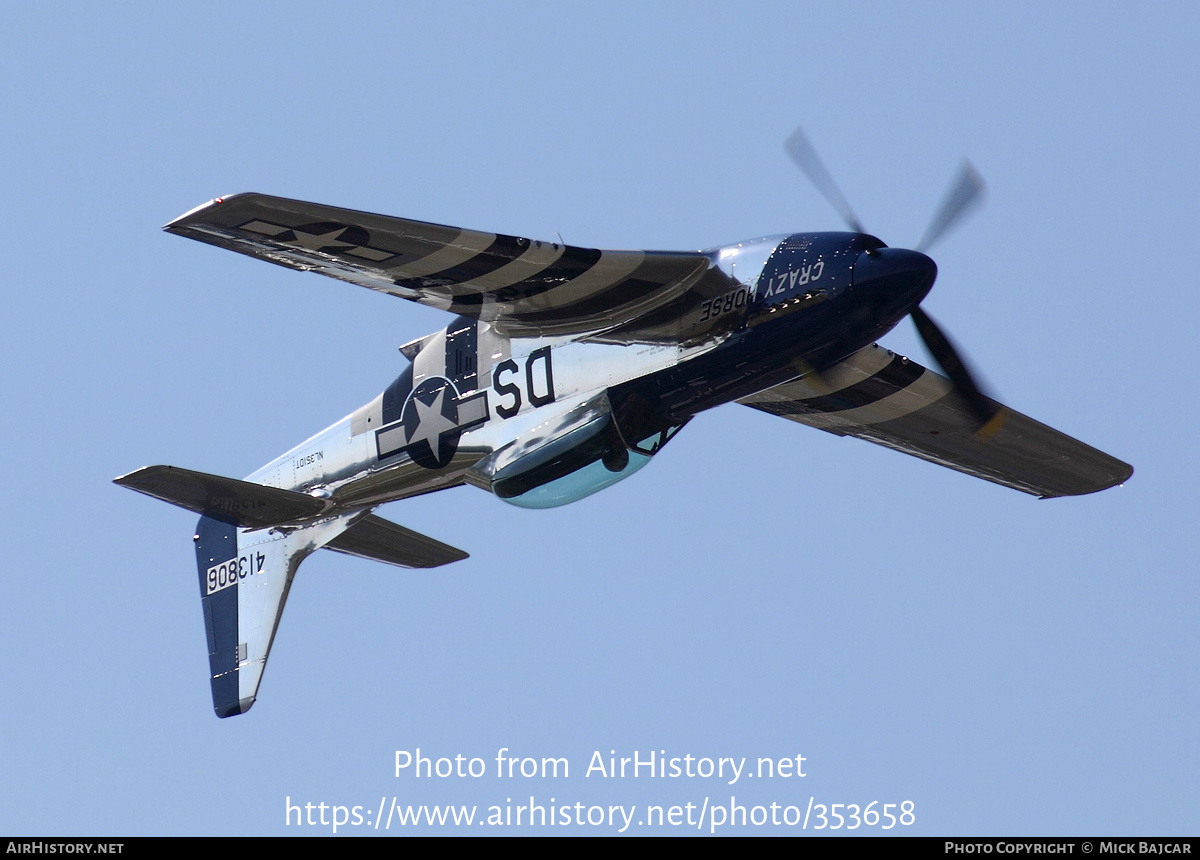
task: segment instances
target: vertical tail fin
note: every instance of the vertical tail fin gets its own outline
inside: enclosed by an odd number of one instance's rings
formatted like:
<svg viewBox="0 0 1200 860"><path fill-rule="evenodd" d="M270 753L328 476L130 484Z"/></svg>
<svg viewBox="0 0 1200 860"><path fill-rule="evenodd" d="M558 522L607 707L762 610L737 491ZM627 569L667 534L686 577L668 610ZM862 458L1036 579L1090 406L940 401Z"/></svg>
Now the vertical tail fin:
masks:
<svg viewBox="0 0 1200 860"><path fill-rule="evenodd" d="M222 718L246 713L254 702L294 575L303 559L321 547L406 568L432 568L468 557L465 552L380 518L363 509L312 521L329 510L330 501L287 490L169 466L149 466L115 479L116 483L204 515L197 524L194 538L210 665L210 677L215 712Z"/></svg>
<svg viewBox="0 0 1200 860"><path fill-rule="evenodd" d="M195 534L197 564L209 654L213 701L216 714L222 718L245 713L253 705L293 577L303 559L345 530L351 517L341 517L299 529L245 529L205 516L200 519Z"/></svg>

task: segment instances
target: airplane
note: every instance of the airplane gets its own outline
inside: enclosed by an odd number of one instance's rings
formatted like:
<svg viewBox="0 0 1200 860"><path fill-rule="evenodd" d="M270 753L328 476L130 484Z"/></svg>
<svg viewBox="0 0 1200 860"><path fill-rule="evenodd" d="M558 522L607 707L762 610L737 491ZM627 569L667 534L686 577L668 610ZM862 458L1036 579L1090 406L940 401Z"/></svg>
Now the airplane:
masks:
<svg viewBox="0 0 1200 860"><path fill-rule="evenodd" d="M702 251L609 251L438 225L252 193L215 198L165 225L164 230L301 271L314 272L449 312L447 327L399 347L409 364L376 398L242 480L159 464L114 479L116 483L201 514L194 535L215 713L222 718L247 712L254 703L291 584L302 559L322 548L409 568L432 568L468 557L465 552L384 519L372 511L385 503L468 483L524 508L548 508L579 500L641 470L695 415L726 403L738 403L837 435L856 437L1042 498L1093 493L1122 483L1133 474L1129 465L1006 407L983 393L960 354L920 305L936 280L937 266L924 252L980 199L984 183L967 163L916 250L891 248L864 229L800 129L785 145L790 156L848 223L849 232L811 232L766 237ZM910 317L945 377L876 343L906 317Z"/></svg>

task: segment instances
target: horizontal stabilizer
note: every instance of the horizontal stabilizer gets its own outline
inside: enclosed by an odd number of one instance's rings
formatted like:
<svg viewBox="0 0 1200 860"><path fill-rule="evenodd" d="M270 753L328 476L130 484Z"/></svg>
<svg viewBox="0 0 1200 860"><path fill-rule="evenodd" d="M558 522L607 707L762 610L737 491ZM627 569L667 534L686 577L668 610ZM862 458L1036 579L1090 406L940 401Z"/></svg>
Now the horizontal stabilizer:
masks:
<svg viewBox="0 0 1200 860"><path fill-rule="evenodd" d="M467 553L372 514L360 520L325 545L326 549L407 568L432 568L469 557Z"/></svg>
<svg viewBox="0 0 1200 860"><path fill-rule="evenodd" d="M326 502L304 494L230 478L168 466L160 465L147 467L114 479L114 483L124 486L222 522L246 528L260 528L312 518L326 511Z"/></svg>

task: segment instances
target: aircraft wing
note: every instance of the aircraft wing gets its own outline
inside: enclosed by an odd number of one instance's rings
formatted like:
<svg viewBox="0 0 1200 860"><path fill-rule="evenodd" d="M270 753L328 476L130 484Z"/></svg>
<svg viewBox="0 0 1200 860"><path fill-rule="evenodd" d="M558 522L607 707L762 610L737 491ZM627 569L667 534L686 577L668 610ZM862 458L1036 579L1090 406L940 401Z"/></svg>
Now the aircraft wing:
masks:
<svg viewBox="0 0 1200 860"><path fill-rule="evenodd" d="M1045 498L1093 493L1124 482L1134 472L1131 466L1015 411L1002 407L1002 412L981 431L971 409L954 391L949 380L904 357L875 345L861 350L819 376L812 374L739 400L746 405L836 434L854 436L996 483Z"/></svg>
<svg viewBox="0 0 1200 860"><path fill-rule="evenodd" d="M560 335L603 331L627 324L674 303L681 313L698 308L702 300L680 301L700 280L719 281L704 291L717 295L724 288L725 278L700 252L604 251L433 224L245 192L211 201L166 224L164 230L295 269L315 272L493 324L503 334L510 336Z"/></svg>

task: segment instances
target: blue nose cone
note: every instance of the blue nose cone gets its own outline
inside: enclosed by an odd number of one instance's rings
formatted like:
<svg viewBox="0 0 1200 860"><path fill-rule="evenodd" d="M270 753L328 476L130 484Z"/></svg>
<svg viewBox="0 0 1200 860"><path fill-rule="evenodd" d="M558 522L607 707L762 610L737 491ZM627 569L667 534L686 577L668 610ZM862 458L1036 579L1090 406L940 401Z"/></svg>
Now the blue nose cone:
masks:
<svg viewBox="0 0 1200 860"><path fill-rule="evenodd" d="M897 248L882 248L859 254L853 268L853 290L859 302L868 308L879 325L891 327L897 324L919 304L932 287L937 275L937 268L933 260L921 252Z"/></svg>

